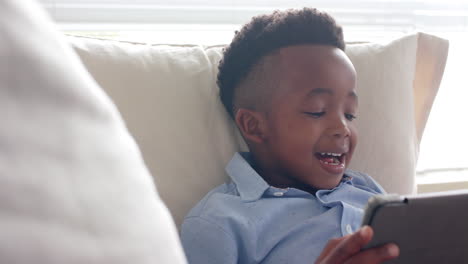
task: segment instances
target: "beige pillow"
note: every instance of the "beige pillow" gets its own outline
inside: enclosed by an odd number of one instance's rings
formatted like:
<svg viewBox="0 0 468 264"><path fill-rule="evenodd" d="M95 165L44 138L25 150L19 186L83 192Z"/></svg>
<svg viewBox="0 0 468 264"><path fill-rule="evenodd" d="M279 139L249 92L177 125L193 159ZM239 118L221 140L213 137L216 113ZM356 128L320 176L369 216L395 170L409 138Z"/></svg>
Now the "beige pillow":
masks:
<svg viewBox="0 0 468 264"><path fill-rule="evenodd" d="M168 211L156 193L152 179L143 162L139 151L113 104L89 75L76 55L55 28L35 1L0 0L0 199L0 263L45 263L49 264L78 263L186 263L175 228Z"/></svg>
<svg viewBox="0 0 468 264"><path fill-rule="evenodd" d="M400 38L386 44L360 44L347 46L347 54L355 66L358 77L359 110L357 124L359 131L359 142L350 167L370 174L390 193L408 194L416 192L415 179L415 170L419 149L419 145L425 125L442 77L448 51L448 41L423 33L419 33Z"/></svg>
<svg viewBox="0 0 468 264"><path fill-rule="evenodd" d="M70 41L91 73L116 103L142 150L145 161L155 177L161 195L179 225L187 212L212 188L228 179L223 168L236 150L241 149L243 144L233 122L229 119L218 98L218 89L216 85L217 64L221 57L221 47L177 46L153 46L71 37ZM348 45L347 52L358 72L360 104L358 124L360 131L360 141L351 167L370 174L390 192L411 193L415 189L414 174L419 142L424 125L441 78L447 53L447 44L445 40L424 34L413 34L386 44L366 44Z"/></svg>

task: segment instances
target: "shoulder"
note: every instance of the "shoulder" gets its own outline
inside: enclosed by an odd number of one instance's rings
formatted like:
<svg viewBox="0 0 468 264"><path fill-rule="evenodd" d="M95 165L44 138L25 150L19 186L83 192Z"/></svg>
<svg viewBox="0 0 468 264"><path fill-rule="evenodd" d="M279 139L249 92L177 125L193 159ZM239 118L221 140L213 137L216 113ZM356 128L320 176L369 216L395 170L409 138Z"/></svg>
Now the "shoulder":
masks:
<svg viewBox="0 0 468 264"><path fill-rule="evenodd" d="M204 216L196 216L187 216L182 224L180 237L182 246L184 250L187 259L189 263L224 263L231 264L238 263L238 251L237 242L235 238L235 234L228 229L218 221L214 221L215 219Z"/></svg>
<svg viewBox="0 0 468 264"><path fill-rule="evenodd" d="M233 233L237 226L245 222L250 217L248 207L245 202L243 202L234 183L231 182L220 185L212 190L201 200L193 207L184 219L183 224L183 229L192 228L196 228L197 225L206 225L208 222L212 229L222 230L227 233Z"/></svg>
<svg viewBox="0 0 468 264"><path fill-rule="evenodd" d="M234 210L231 209L240 199L234 184L226 183L215 188L208 193L189 213L185 218L181 227L181 241L189 263L237 263L237 243L235 230L230 225L227 219Z"/></svg>
<svg viewBox="0 0 468 264"><path fill-rule="evenodd" d="M196 217L204 217L210 212L214 210L222 210L227 203L231 203L235 201L238 196L238 193L236 189L234 184L230 183L225 183L213 189L204 196L190 211L185 218Z"/></svg>
<svg viewBox="0 0 468 264"><path fill-rule="evenodd" d="M377 182L370 176L364 173L351 170L347 169L349 170L346 170L345 175L352 177L351 181L355 187L376 193L377 194L384 194L386 193L382 186Z"/></svg>

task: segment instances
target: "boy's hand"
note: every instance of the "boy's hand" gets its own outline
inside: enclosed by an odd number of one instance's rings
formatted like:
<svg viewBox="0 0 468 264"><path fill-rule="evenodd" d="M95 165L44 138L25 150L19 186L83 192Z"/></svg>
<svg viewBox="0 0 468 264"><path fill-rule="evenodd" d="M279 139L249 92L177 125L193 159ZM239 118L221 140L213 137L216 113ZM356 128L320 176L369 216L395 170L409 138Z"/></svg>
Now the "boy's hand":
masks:
<svg viewBox="0 0 468 264"><path fill-rule="evenodd" d="M347 264L362 263L371 264L378 263L395 258L399 255L399 249L397 245L390 243L380 247L368 249L361 251L362 247L369 243L373 235L373 231L371 227L365 226L355 233L354 234L335 239L331 239L325 247L321 254L317 259L316 264L339 264L343 263Z"/></svg>

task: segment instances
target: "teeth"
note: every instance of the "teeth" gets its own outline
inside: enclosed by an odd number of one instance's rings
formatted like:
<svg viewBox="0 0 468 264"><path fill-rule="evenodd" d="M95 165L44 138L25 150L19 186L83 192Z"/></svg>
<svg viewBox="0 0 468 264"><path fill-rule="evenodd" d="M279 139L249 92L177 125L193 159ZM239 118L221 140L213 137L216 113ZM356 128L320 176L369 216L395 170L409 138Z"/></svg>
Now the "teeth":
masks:
<svg viewBox="0 0 468 264"><path fill-rule="evenodd" d="M342 156L342 154L334 153L319 153L322 155L326 155L331 156L338 157Z"/></svg>

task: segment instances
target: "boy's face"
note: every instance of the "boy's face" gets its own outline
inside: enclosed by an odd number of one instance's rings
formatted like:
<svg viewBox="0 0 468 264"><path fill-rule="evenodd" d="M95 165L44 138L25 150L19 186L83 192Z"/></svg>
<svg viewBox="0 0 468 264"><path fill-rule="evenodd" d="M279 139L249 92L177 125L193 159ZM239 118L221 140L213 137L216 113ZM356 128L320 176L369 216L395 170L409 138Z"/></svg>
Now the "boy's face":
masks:
<svg viewBox="0 0 468 264"><path fill-rule="evenodd" d="M358 105L356 91L356 75L353 65L343 51L332 46L310 45L283 47L278 54L278 64L273 77L277 82L278 86L273 94L270 107L264 114L264 131L261 156L267 168L262 168L263 172L268 174L270 184L280 187L308 186L322 189L329 189L335 187L340 181L346 168L350 161L357 142L357 131L353 120L357 112Z"/></svg>

